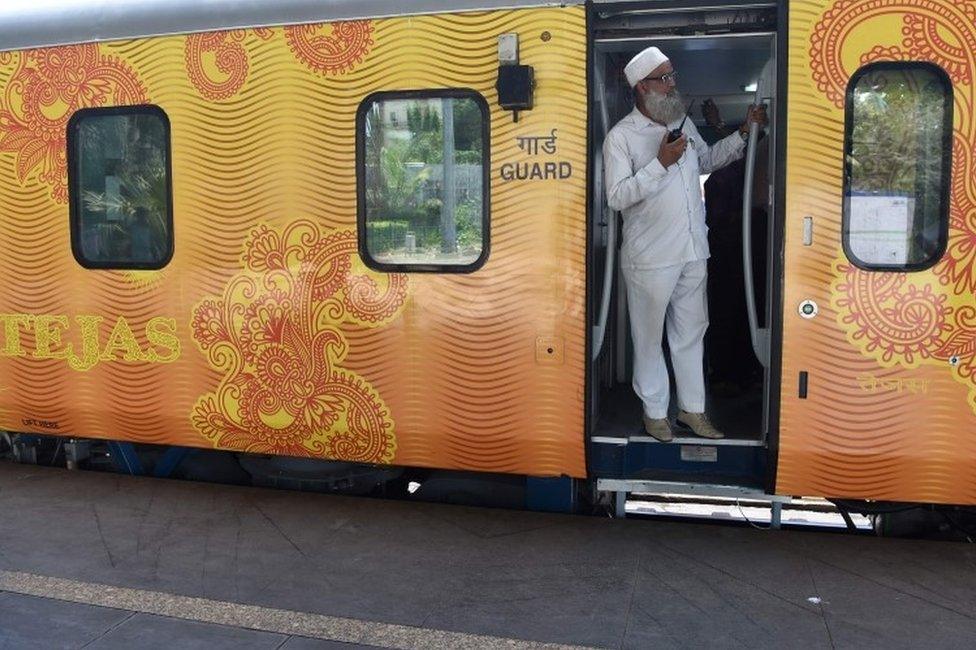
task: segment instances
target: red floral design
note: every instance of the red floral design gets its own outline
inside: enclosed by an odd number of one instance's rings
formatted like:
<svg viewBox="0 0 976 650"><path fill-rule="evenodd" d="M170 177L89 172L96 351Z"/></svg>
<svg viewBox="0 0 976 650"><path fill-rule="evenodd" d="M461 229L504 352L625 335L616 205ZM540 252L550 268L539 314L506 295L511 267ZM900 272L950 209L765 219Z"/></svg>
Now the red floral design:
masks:
<svg viewBox="0 0 976 650"><path fill-rule="evenodd" d="M947 252L931 275L882 274L862 271L841 261L835 266L840 276L834 287L840 296L836 301L840 322L845 325L853 341L885 364L901 363L912 365L927 359L953 365L956 375L969 381L976 389L976 307L958 304L953 295L971 298L976 289L976 185L973 180L976 163L976 135L971 130L953 132L949 238ZM841 0L833 4L814 27L810 44L811 71L818 88L836 107L843 108L850 72L843 67L845 45L850 34L861 24L877 17L902 13L901 43L895 46L877 45L860 55L859 64L890 60L917 60L933 62L946 71L956 86L972 88L972 52L976 51L976 3L960 0L937 2L933 0ZM972 111L972 96L957 98L957 107Z"/></svg>
<svg viewBox="0 0 976 650"><path fill-rule="evenodd" d="M222 317L225 308L222 301L212 300L206 300L198 306L193 319L191 327L198 341L203 345L209 347L229 338Z"/></svg>
<svg viewBox="0 0 976 650"><path fill-rule="evenodd" d="M934 293L930 285L920 289L907 283L906 274L882 274L865 271L849 265L840 265L838 270L846 277L836 286L842 297L836 301L843 313L841 320L846 325L854 325L853 339L862 343L869 352L880 351L881 360L889 363L896 355L910 364L921 358L929 358L941 344L943 335L952 329L946 320L953 310L945 304L947 296Z"/></svg>
<svg viewBox="0 0 976 650"><path fill-rule="evenodd" d="M352 260L357 253L356 232L342 231L326 234L310 221L298 221L281 232L261 226L250 233L242 257L246 270L229 284L222 299L205 299L194 311L192 330L196 343L225 375L216 391L199 399L191 417L194 427L217 446L252 452L324 457L361 462L392 462L397 446L389 410L374 389L361 377L341 367L349 348L340 326L378 327L390 322L403 307L407 289L406 275L354 274Z"/></svg>
<svg viewBox="0 0 976 650"><path fill-rule="evenodd" d="M956 309L955 316L956 327L933 354L936 359L947 361L956 368L958 375L973 384L976 379L976 307L970 306L964 306Z"/></svg>
<svg viewBox="0 0 976 650"><path fill-rule="evenodd" d="M227 99L237 94L246 82L249 69L249 55L244 45L249 30L240 29L228 31L193 34L186 38L184 58L187 72L191 82L203 97L217 101ZM273 35L273 29L259 28L250 32L263 40L270 39ZM215 79L210 76L206 64L210 60L223 79Z"/></svg>
<svg viewBox="0 0 976 650"><path fill-rule="evenodd" d="M51 195L59 203L67 202L66 163L66 125L73 113L82 108L110 105L133 105L148 102L146 91L134 71L118 58L100 54L98 47L95 43L27 51L19 55L15 70L5 88L0 105L0 152L15 153L18 180L23 183L34 177L51 187Z"/></svg>
<svg viewBox="0 0 976 650"><path fill-rule="evenodd" d="M843 65L843 46L850 33L860 24L877 17L904 11L903 49L877 46L871 51L877 54L886 51L887 56L879 56L877 60L900 60L904 58L933 62L946 70L956 82L970 83L970 63L965 53L976 51L976 8L967 0L841 0L832 5L814 27L809 51L812 75L820 91L840 109L844 106L846 87L851 73ZM950 44L939 33L940 26L957 38L963 47Z"/></svg>
<svg viewBox="0 0 976 650"><path fill-rule="evenodd" d="M883 274L862 270L846 264L838 264L838 271L844 275L835 287L840 296L836 300L841 322L847 327L853 340L885 364L902 363L913 365L924 360L949 362L963 379L973 379L976 372L976 308L970 305L955 308L948 306L948 295L937 292L930 283L920 288L910 283L907 274Z"/></svg>
<svg viewBox="0 0 976 650"><path fill-rule="evenodd" d="M950 285L956 294L973 294L976 290L976 191L972 170L976 170L976 156L973 142L969 142L962 134L957 132L953 135L952 172L952 181L950 197L950 217L947 252L936 268L944 285Z"/></svg>
<svg viewBox="0 0 976 650"><path fill-rule="evenodd" d="M976 12L971 2L962 3L924 2L915 6L914 10L904 16L903 43L910 60L930 61L937 64L947 72L954 83L971 84L971 63L969 53L976 51L976 32L973 28L976 23ZM952 44L945 40L940 32L940 27L947 28L952 35L960 40L960 45Z"/></svg>
<svg viewBox="0 0 976 650"><path fill-rule="evenodd" d="M290 48L296 57L310 69L320 74L339 74L351 69L364 58L373 45L372 35L373 31L372 21L362 20L330 23L292 26L285 28L285 34Z"/></svg>
<svg viewBox="0 0 976 650"><path fill-rule="evenodd" d="M280 290L272 290L269 294L265 294L250 304L244 311L244 319L241 328L241 342L250 352L256 352L264 346L282 340L285 336L289 327L294 327L292 320L295 316L290 297Z"/></svg>
<svg viewBox="0 0 976 650"><path fill-rule="evenodd" d="M913 59L909 52L898 47L887 47L878 45L874 47L868 52L863 54L860 58L860 65L863 66L871 63L885 61L907 61Z"/></svg>

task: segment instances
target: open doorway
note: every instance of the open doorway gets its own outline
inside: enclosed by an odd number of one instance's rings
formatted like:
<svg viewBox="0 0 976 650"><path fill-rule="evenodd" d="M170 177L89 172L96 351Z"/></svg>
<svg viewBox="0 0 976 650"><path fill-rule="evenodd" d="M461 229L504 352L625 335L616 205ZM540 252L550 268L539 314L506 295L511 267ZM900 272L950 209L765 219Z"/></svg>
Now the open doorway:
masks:
<svg viewBox="0 0 976 650"><path fill-rule="evenodd" d="M681 444L764 445L769 392L768 340L771 240L775 138L776 17L774 8L673 11L639 10L595 15L593 22L593 132L594 180L591 264L592 270L591 313L594 317L591 434L598 437L656 442L644 434L641 422L642 405L631 385L633 352L624 280L614 257L620 242L620 215L608 209L603 183L602 146L606 132L634 108L633 92L622 75L625 64L637 53L652 44L662 49L679 75L678 87L686 103L694 102L689 117L709 146L741 126L749 105L759 100L766 104L770 122L763 134L751 143L753 154L701 178L711 256L708 262L708 308L710 325L705 340L706 415L727 437L720 442L682 436L675 440ZM671 419L676 411L672 373Z"/></svg>

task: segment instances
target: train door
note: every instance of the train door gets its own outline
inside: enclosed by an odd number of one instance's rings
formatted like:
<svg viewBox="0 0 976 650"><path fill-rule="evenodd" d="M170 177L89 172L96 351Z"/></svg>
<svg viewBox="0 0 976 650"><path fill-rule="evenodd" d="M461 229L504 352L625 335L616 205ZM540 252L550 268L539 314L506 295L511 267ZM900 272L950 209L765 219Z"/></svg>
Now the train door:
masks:
<svg viewBox="0 0 976 650"><path fill-rule="evenodd" d="M785 233L781 414L776 489L780 493L954 504L976 504L976 319L974 245L976 231L973 153L976 142L972 54L976 37L976 21L966 7L950 1L924 6L907 0L872 4L829 0L802 0L790 3L790 52Z"/></svg>
<svg viewBox="0 0 976 650"><path fill-rule="evenodd" d="M591 17L593 65L592 152L594 159L591 247L591 311L593 318L590 429L592 471L629 478L732 483L762 487L765 479L770 383L769 356L771 257L775 174L777 7L663 10L635 5L624 11L595 11ZM764 133L752 136L745 157L700 178L706 209L710 249L708 291L710 326L705 343L706 414L727 436L721 440L708 440L677 432L673 443L660 443L643 432L642 405L631 386L632 346L624 280L617 261L621 216L608 208L603 185L602 141L610 128L634 108L633 92L623 76L623 68L634 54L653 44L665 52L679 76L677 84L700 136L710 144L730 135L743 122L749 105L757 101L767 104L771 121ZM676 411L672 380L671 418Z"/></svg>

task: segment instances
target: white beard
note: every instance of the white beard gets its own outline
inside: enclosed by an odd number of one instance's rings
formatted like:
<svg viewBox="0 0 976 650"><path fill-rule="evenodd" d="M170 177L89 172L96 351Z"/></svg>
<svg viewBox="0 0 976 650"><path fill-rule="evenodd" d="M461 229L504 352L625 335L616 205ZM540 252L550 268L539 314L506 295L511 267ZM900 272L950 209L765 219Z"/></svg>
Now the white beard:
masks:
<svg viewBox="0 0 976 650"><path fill-rule="evenodd" d="M645 94L643 100L644 108L648 116L656 122L667 125L683 118L686 111L683 99L676 88L666 94L662 94L652 91Z"/></svg>

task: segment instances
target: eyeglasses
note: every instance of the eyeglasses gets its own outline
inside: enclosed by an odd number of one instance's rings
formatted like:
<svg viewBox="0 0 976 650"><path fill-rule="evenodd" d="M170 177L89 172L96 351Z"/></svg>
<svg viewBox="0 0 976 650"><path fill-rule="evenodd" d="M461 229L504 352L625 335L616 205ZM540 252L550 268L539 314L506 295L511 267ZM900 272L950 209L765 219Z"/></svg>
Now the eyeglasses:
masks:
<svg viewBox="0 0 976 650"><path fill-rule="evenodd" d="M665 83L676 83L677 78L678 74L676 70L656 77L646 77L641 81L657 81Z"/></svg>

